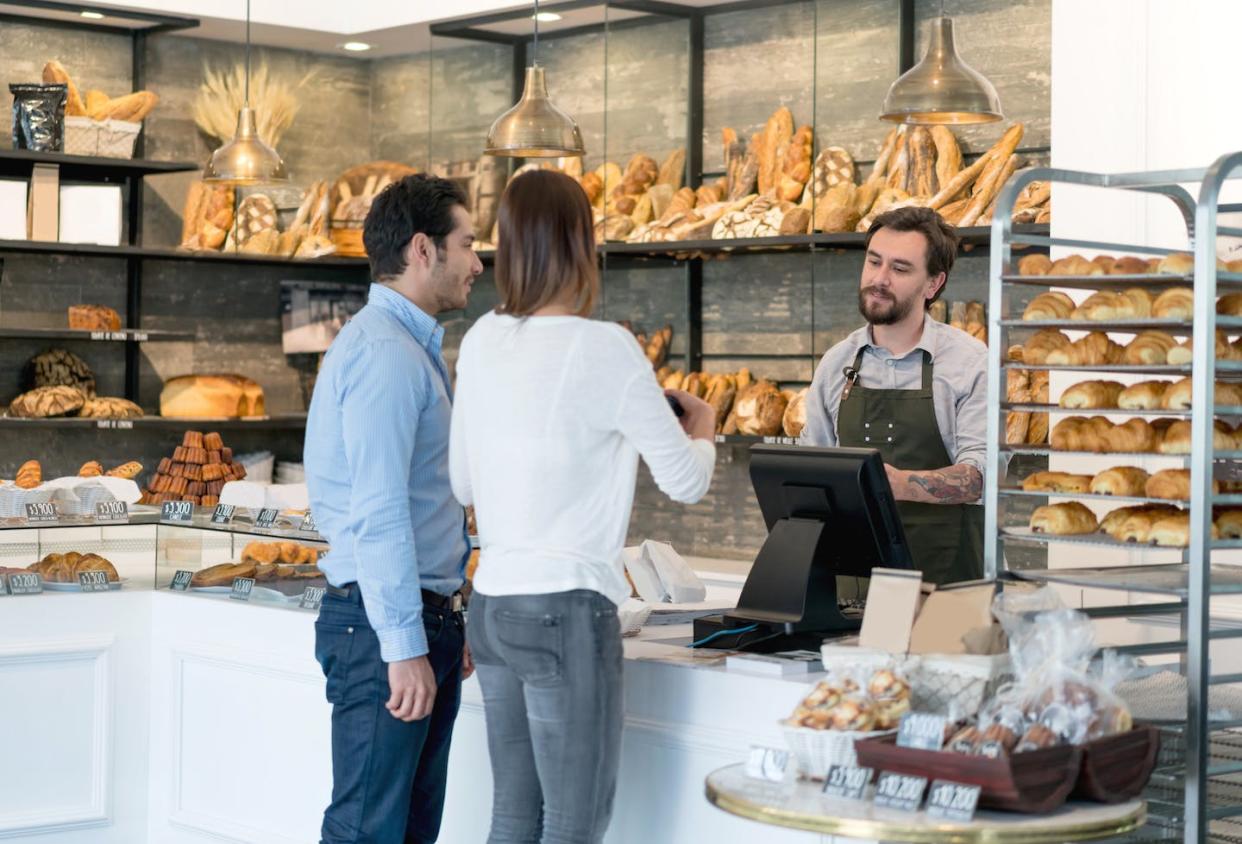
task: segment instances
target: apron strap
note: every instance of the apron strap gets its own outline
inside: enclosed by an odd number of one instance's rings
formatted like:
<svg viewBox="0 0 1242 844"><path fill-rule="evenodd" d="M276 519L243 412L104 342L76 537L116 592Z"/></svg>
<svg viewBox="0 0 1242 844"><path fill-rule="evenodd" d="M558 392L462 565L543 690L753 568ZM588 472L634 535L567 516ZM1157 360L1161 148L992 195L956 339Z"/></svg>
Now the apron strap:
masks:
<svg viewBox="0 0 1242 844"><path fill-rule="evenodd" d="M923 359L922 368L922 389L929 392L933 386L933 367L931 355L927 350L922 350Z"/></svg>

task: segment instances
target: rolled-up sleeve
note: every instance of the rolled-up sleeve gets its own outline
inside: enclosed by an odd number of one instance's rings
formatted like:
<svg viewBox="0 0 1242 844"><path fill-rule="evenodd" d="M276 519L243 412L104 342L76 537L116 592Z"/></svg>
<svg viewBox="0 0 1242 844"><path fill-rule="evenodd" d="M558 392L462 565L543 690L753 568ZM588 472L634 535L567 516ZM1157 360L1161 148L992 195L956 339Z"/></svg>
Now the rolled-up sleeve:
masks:
<svg viewBox="0 0 1242 844"><path fill-rule="evenodd" d="M349 368L351 375L341 399L342 431L350 480L349 524L356 541L357 580L369 620L378 637L382 660L392 662L423 656L429 651L422 619L421 589L410 507L410 474L420 414L428 399L428 388L422 371L399 341L379 340L360 347Z"/></svg>

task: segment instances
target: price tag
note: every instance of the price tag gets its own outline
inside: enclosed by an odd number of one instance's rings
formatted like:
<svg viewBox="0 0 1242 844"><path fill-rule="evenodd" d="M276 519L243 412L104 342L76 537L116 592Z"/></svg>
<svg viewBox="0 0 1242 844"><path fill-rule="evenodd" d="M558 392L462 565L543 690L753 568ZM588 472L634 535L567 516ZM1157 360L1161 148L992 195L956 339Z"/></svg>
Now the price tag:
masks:
<svg viewBox="0 0 1242 844"><path fill-rule="evenodd" d="M8 580L9 591L10 595L31 594L40 594L43 590L42 580L38 573L17 573L9 575Z"/></svg>
<svg viewBox="0 0 1242 844"><path fill-rule="evenodd" d="M77 576L81 591L86 592L108 591L110 587L107 571L86 571L84 572L79 572Z"/></svg>
<svg viewBox="0 0 1242 844"><path fill-rule="evenodd" d="M136 342L147 342L149 339L149 334L144 331L133 331L130 338Z"/></svg>
<svg viewBox="0 0 1242 844"><path fill-rule="evenodd" d="M308 510L303 518L299 530L306 532L317 532L317 527L312 513Z"/></svg>
<svg viewBox="0 0 1242 844"><path fill-rule="evenodd" d="M169 587L173 591L187 591L192 581L193 572L186 570L177 570Z"/></svg>
<svg viewBox="0 0 1242 844"><path fill-rule="evenodd" d="M100 419L96 420L96 429L132 430L134 426L133 420L127 419Z"/></svg>
<svg viewBox="0 0 1242 844"><path fill-rule="evenodd" d="M90 331L90 337L92 341L123 341L127 339L126 332L100 331Z"/></svg>
<svg viewBox="0 0 1242 844"><path fill-rule="evenodd" d="M26 520L29 523L38 523L57 522L59 519L59 514L55 502L41 502L43 503L25 504Z"/></svg>
<svg viewBox="0 0 1242 844"><path fill-rule="evenodd" d="M760 746L752 746L746 764L746 775L752 778L773 782L783 782L790 755L786 750Z"/></svg>
<svg viewBox="0 0 1242 844"><path fill-rule="evenodd" d="M259 512L255 519L255 527L268 529L273 526L279 513L278 509L272 508L262 508Z"/></svg>
<svg viewBox="0 0 1242 844"><path fill-rule="evenodd" d="M162 503L161 514L161 521L180 523L191 523L193 514L193 503L186 501L170 501Z"/></svg>
<svg viewBox="0 0 1242 844"><path fill-rule="evenodd" d="M320 607L326 590L322 587L308 586L304 591L299 602L299 608L304 609L317 611Z"/></svg>
<svg viewBox="0 0 1242 844"><path fill-rule="evenodd" d="M794 438L783 436L766 436L761 439L764 444L793 445L796 445L798 441Z"/></svg>
<svg viewBox="0 0 1242 844"><path fill-rule="evenodd" d="M855 800L862 800L874 774L874 769L868 768L840 765L831 765L828 770L823 790L824 794L829 796Z"/></svg>
<svg viewBox="0 0 1242 844"><path fill-rule="evenodd" d="M123 501L105 501L96 503L95 510L95 518L97 523L128 523L128 510L127 503Z"/></svg>
<svg viewBox="0 0 1242 844"><path fill-rule="evenodd" d="M235 509L235 505L219 504L214 509L211 519L211 523L217 525L226 525L232 522Z"/></svg>
<svg viewBox="0 0 1242 844"><path fill-rule="evenodd" d="M926 811L929 817L962 822L970 822L974 817L981 791L980 785L966 785L937 779L931 786L928 795Z"/></svg>
<svg viewBox="0 0 1242 844"><path fill-rule="evenodd" d="M714 440L716 444L722 444L727 441L725 435L721 434L715 434Z"/></svg>
<svg viewBox="0 0 1242 844"><path fill-rule="evenodd" d="M976 751L976 755L991 759L999 759L1005 753L1003 744L997 740L990 740L981 743Z"/></svg>
<svg viewBox="0 0 1242 844"><path fill-rule="evenodd" d="M946 721L945 716L923 713L908 713L901 720L896 741L896 746L934 751L940 751L943 746Z"/></svg>
<svg viewBox="0 0 1242 844"><path fill-rule="evenodd" d="M248 601L255 582L254 578L246 578L238 577L233 579L231 591L229 597L237 600Z"/></svg>
<svg viewBox="0 0 1242 844"><path fill-rule="evenodd" d="M877 782L874 802L877 806L899 810L913 812L919 809L928 780L924 777L885 772L880 775Z"/></svg>

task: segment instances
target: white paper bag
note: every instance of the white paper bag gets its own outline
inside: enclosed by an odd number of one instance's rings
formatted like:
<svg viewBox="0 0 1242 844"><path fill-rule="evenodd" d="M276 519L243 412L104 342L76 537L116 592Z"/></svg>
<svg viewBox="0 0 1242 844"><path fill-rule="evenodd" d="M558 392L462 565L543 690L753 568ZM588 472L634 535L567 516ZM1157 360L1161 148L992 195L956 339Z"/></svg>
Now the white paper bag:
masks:
<svg viewBox="0 0 1242 844"><path fill-rule="evenodd" d="M675 550L672 546L666 543L647 540L641 546L643 557L649 560L657 575L670 603L696 603L704 601L706 597L706 587L686 562Z"/></svg>

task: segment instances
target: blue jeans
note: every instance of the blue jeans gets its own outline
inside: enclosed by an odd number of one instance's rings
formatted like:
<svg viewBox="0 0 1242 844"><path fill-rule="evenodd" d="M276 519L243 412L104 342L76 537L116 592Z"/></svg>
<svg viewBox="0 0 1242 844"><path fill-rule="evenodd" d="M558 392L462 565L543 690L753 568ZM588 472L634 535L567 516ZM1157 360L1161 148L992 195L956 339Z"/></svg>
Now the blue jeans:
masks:
<svg viewBox="0 0 1242 844"><path fill-rule="evenodd" d="M579 590L558 593L491 597L473 593L468 635L483 694L494 785L493 814L489 843L594 844L602 839L611 815L617 779L622 727L622 644L615 604L595 591Z"/></svg>
<svg viewBox="0 0 1242 844"><path fill-rule="evenodd" d="M333 793L323 819L321 844L422 844L437 841L445 798L446 772L452 729L459 708L464 627L460 614L424 606L423 617L430 649L428 656L438 684L432 715L420 721L402 722L384 707L390 695L386 663L381 660L378 640L366 617L359 591L347 598L325 595L316 624L315 655L327 679L326 694L332 708Z"/></svg>

